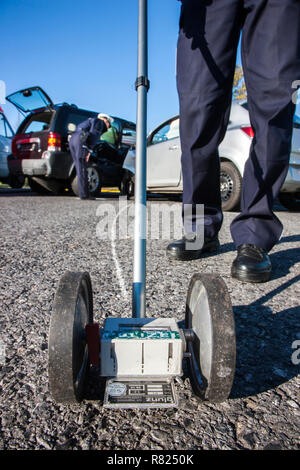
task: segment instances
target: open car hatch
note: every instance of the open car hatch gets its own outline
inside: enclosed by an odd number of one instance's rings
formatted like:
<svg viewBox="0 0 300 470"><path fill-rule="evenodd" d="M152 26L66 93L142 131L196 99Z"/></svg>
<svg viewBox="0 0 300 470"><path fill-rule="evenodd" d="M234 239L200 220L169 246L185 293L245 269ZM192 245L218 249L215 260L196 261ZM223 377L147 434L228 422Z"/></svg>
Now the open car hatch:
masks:
<svg viewBox="0 0 300 470"><path fill-rule="evenodd" d="M49 107L53 106L53 103L49 96L39 87L35 86L18 91L11 94L6 97L7 101L11 103L19 110L24 113L28 113L41 108Z"/></svg>

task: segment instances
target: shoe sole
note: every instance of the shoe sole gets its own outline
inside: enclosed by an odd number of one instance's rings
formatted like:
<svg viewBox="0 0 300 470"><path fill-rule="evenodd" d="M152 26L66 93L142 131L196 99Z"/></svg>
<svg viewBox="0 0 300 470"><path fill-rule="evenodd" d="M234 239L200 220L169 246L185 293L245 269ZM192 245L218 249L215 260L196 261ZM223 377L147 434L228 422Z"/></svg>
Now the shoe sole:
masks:
<svg viewBox="0 0 300 470"><path fill-rule="evenodd" d="M267 282L270 279L271 271L267 271L258 273L254 273L248 272L244 270L240 270L233 268L232 267L231 273L231 277L239 280L244 282L259 283Z"/></svg>
<svg viewBox="0 0 300 470"><path fill-rule="evenodd" d="M178 253L170 251L167 251L167 255L170 259L182 261L188 261L200 259L203 255L210 253L216 253L218 252L220 247L219 246L215 246L210 248L209 247L199 253L198 251L197 251L193 253L193 250L184 253Z"/></svg>

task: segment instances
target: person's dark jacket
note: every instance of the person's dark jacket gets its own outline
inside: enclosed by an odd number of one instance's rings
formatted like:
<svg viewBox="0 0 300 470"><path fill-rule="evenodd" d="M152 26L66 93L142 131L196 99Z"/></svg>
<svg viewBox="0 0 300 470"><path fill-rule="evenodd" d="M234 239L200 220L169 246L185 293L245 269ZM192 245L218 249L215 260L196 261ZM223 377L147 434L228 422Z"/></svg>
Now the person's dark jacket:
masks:
<svg viewBox="0 0 300 470"><path fill-rule="evenodd" d="M105 123L102 119L94 118L89 118L84 121L77 126L76 133L80 133L81 137L81 141L83 145L85 145L88 149L93 150L99 139L102 134L107 131L107 127Z"/></svg>

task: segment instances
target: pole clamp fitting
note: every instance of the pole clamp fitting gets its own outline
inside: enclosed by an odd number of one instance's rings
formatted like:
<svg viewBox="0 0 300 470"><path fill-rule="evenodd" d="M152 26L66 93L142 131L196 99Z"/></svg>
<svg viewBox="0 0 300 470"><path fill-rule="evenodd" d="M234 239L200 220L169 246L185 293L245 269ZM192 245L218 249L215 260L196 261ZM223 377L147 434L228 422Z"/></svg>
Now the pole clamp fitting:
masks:
<svg viewBox="0 0 300 470"><path fill-rule="evenodd" d="M148 91L150 87L150 83L149 79L145 76L138 76L135 82L135 87L136 91L140 86L142 86L146 87L147 91Z"/></svg>

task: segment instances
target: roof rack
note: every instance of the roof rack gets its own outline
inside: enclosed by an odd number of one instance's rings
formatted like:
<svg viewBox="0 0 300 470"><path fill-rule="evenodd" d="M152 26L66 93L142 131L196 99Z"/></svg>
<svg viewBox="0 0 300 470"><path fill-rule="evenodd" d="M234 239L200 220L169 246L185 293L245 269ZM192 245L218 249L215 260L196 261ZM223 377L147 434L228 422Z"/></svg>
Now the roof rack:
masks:
<svg viewBox="0 0 300 470"><path fill-rule="evenodd" d="M78 108L78 106L74 104L70 104L66 102L61 102L63 103L59 103L55 104L56 107L63 106L70 106L76 108Z"/></svg>

